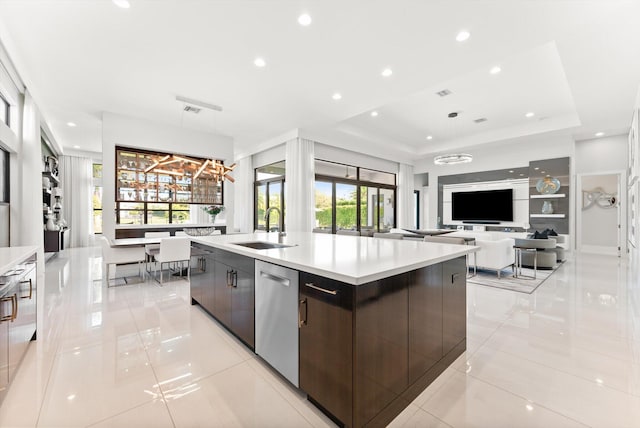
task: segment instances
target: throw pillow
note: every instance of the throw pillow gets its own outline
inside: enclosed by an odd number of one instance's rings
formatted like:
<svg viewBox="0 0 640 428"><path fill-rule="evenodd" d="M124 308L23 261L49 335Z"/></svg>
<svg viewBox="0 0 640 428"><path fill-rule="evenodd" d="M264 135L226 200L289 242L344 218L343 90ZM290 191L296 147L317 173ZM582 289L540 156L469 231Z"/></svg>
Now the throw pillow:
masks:
<svg viewBox="0 0 640 428"><path fill-rule="evenodd" d="M546 230L542 232L535 231L534 236L533 234L533 239L548 239L548 235Z"/></svg>

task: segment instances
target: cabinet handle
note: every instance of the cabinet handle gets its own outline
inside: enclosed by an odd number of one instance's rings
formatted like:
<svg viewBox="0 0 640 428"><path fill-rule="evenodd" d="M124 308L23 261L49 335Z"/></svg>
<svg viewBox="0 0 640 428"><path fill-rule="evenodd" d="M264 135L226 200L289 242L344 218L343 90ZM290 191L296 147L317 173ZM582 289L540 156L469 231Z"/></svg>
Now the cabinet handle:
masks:
<svg viewBox="0 0 640 428"><path fill-rule="evenodd" d="M227 270L226 283L226 284L228 287L232 286L231 281L231 271L229 270Z"/></svg>
<svg viewBox="0 0 640 428"><path fill-rule="evenodd" d="M322 292L327 294L334 295L334 296L337 294L337 290L330 290L313 285L315 284L309 283L305 283L305 286Z"/></svg>
<svg viewBox="0 0 640 428"><path fill-rule="evenodd" d="M234 270L232 270L232 287L237 288L238 284L237 285L238 277L238 272Z"/></svg>
<svg viewBox="0 0 640 428"><path fill-rule="evenodd" d="M455 273L451 275L451 283L454 284L457 279L460 275L460 273Z"/></svg>
<svg viewBox="0 0 640 428"><path fill-rule="evenodd" d="M12 311L11 315L7 315L3 316L0 318L0 322L8 321L12 321L12 322L16 319L17 315L17 294L15 294L9 297L5 297L0 299L0 304L11 301Z"/></svg>
<svg viewBox="0 0 640 428"><path fill-rule="evenodd" d="M299 328L303 327L302 326L307 324L307 299L305 298L301 300L299 300ZM304 305L304 319L302 316L302 305Z"/></svg>
<svg viewBox="0 0 640 428"><path fill-rule="evenodd" d="M33 288L32 279L30 278L26 281L21 281L20 284L29 282L29 295L27 296L21 296L21 298L25 298L32 299L32 294Z"/></svg>
<svg viewBox="0 0 640 428"><path fill-rule="evenodd" d="M260 276L271 280L275 282L277 282L285 286L289 286L291 281L287 278L286 278L276 275L262 271L260 271Z"/></svg>

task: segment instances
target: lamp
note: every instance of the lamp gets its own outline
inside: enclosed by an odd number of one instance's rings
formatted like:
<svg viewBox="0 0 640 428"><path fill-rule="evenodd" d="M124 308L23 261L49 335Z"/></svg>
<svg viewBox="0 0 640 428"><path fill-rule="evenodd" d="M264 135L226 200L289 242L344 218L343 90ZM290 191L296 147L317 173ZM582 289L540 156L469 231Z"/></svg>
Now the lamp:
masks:
<svg viewBox="0 0 640 428"><path fill-rule="evenodd" d="M434 158L434 164L439 165L450 165L454 164L467 163L472 161L474 157L470 154L462 153L458 153L456 154L447 154L436 156Z"/></svg>
<svg viewBox="0 0 640 428"><path fill-rule="evenodd" d="M452 153L448 154L445 154L434 157L434 164L439 165L449 165L465 163L471 162L473 160L473 156L471 154L463 153ZM455 111L448 114L447 117L450 119L455 119L459 116L459 112ZM450 121L452 132L452 134L455 134L456 129L454 121Z"/></svg>

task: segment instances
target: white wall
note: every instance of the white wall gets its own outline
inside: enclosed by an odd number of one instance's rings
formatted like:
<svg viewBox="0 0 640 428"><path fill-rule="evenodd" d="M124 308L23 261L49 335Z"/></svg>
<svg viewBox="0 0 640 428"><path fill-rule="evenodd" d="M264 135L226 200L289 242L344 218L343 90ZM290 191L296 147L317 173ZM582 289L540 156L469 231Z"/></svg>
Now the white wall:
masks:
<svg viewBox="0 0 640 428"><path fill-rule="evenodd" d="M191 130L121 115L105 112L103 116L102 130L103 148L103 235L113 239L115 234L115 146L120 146L202 157L221 159L228 164L232 163L233 155L233 142L232 138L215 134ZM226 210L227 227L231 230L233 226L233 192L234 184L224 181L224 203Z"/></svg>
<svg viewBox="0 0 640 428"><path fill-rule="evenodd" d="M578 205L580 219L579 223L580 241L580 246L579 250L587 252L595 252L616 255L619 243L619 236L621 231L618 228L619 215L618 208L604 208L595 203L585 210L582 209L582 204ZM609 194L619 195L618 186L618 176L614 174L604 174L602 175L589 175L581 176L581 187L582 191L592 191L596 189L600 189ZM626 238L626 234L620 236L620 241Z"/></svg>
<svg viewBox="0 0 640 428"><path fill-rule="evenodd" d="M627 150L627 135L617 135L575 142L575 168L577 176L613 173L621 173L623 182L626 182ZM627 233L626 214L622 214L621 224L621 238L620 242L622 254L627 252ZM580 235L578 245L599 245L600 238L592 238L587 234L581 233L584 228L581 224L579 231ZM623 185L619 196L619 200L624 213L626 212L627 198L626 185ZM585 219L581 210L581 203L582 194L577 191L575 197L577 204L576 214L581 217L579 222L583 223ZM589 240L595 239L595 243Z"/></svg>
<svg viewBox="0 0 640 428"><path fill-rule="evenodd" d="M315 158L345 164L376 170L397 174L399 171L399 163L392 161L367 155L363 153L348 150L322 143L315 143Z"/></svg>
<svg viewBox="0 0 640 428"><path fill-rule="evenodd" d="M573 161L573 152L574 140L568 136L539 136L535 138L526 138L504 143L461 150L459 151L473 154L473 161L467 164L451 165L433 165L433 157L429 157L415 161L414 173L429 173L428 223L421 226L423 228L433 228L437 227L438 185L438 177L442 176L509 168L528 167L530 161L570 156ZM573 218L573 214L570 218L570 231Z"/></svg>

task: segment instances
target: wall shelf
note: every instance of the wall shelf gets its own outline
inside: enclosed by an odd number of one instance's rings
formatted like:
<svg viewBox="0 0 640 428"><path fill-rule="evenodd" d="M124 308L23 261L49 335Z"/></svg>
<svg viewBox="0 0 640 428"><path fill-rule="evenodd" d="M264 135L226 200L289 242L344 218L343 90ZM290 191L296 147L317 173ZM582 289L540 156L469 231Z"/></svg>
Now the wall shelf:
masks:
<svg viewBox="0 0 640 428"><path fill-rule="evenodd" d="M530 198L533 199L538 199L557 198L562 198L566 197L566 194L545 194L547 195L541 194L533 194L535 195L530 195Z"/></svg>
<svg viewBox="0 0 640 428"><path fill-rule="evenodd" d="M533 218L565 218L565 214L530 214L530 217Z"/></svg>

